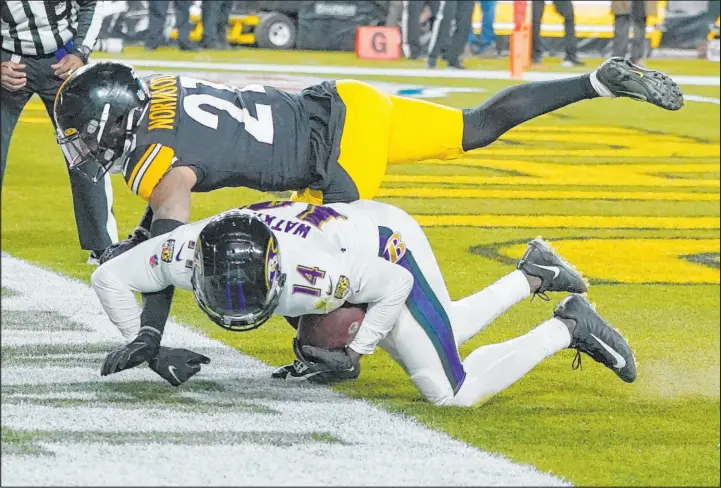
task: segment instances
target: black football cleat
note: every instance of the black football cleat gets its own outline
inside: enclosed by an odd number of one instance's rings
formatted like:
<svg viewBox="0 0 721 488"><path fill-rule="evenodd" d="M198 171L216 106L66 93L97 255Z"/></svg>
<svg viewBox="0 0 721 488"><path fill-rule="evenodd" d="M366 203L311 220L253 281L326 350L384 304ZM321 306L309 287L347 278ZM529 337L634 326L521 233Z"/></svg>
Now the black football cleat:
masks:
<svg viewBox="0 0 721 488"><path fill-rule="evenodd" d="M625 97L648 102L667 110L679 110L684 104L683 94L672 78L661 72L640 67L620 57L614 57L609 59L596 69L595 74L596 79L615 97Z"/></svg>
<svg viewBox="0 0 721 488"><path fill-rule="evenodd" d="M290 382L300 382L309 381L315 383L326 383L321 377L321 371L313 371L303 362L297 359L295 359L291 364L283 366L272 373L270 378L284 380Z"/></svg>
<svg viewBox="0 0 721 488"><path fill-rule="evenodd" d="M555 292L562 291L573 293L586 293L588 286L581 273L571 264L566 261L544 240L539 236L528 243L528 246L523 256L517 264L517 268L528 275L540 278L542 282L539 288L533 293L548 301L545 291Z"/></svg>
<svg viewBox="0 0 721 488"><path fill-rule="evenodd" d="M92 250L90 253L86 263L87 264L95 266L99 266L101 263L101 258L105 250Z"/></svg>
<svg viewBox="0 0 721 488"><path fill-rule="evenodd" d="M357 378L360 371L359 365L352 367L347 370L336 371L320 370L308 365L300 360L296 359L291 364L283 366L279 368L271 374L271 378L283 380L287 382L296 383L306 382L323 385L328 385L351 379Z"/></svg>
<svg viewBox="0 0 721 488"><path fill-rule="evenodd" d="M581 366L581 352L586 354L596 361L603 364L610 369L625 382L629 383L634 382L637 376L635 359L629 345L619 332L608 324L596 311L592 304L583 296L573 293L560 302L554 311L554 317L575 321L575 325L569 328L572 339L569 347L577 350L578 354L574 360L574 369Z"/></svg>

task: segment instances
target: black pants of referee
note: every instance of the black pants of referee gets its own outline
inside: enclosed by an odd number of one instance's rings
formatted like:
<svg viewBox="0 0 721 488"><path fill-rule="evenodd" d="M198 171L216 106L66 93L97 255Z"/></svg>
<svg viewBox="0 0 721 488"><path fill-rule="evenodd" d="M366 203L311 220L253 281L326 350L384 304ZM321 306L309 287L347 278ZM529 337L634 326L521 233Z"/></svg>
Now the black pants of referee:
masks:
<svg viewBox="0 0 721 488"><path fill-rule="evenodd" d="M216 48L225 44L227 36L227 25L232 3L227 0L216 0L214 1L207 1L203 3L201 7L202 11L203 36L202 43L205 48Z"/></svg>
<svg viewBox="0 0 721 488"><path fill-rule="evenodd" d="M95 184L77 171L69 171L70 181L76 222L81 248L88 250L102 250L117 240L117 228L112 209L112 191L109 175L104 180ZM53 105L56 93L62 82L49 66L58 62L54 56L46 58L35 58L22 56L20 63L26 65L25 69L27 85L18 91L10 91L0 87L1 134L0 143L0 189L3 180L11 138L16 125L23 109L33 94L37 94L41 99L52 122L53 119ZM2 61L9 61L12 55L1 50ZM16 143L14 151L19 151L23 148ZM57 148L58 156L63 153ZM27 172L32 168L25 168ZM58 157L60 165L62 160Z"/></svg>
<svg viewBox="0 0 721 488"><path fill-rule="evenodd" d="M457 62L467 43L471 27L472 15L475 3L467 0L436 0L428 2L410 0L402 2L403 8L401 21L402 43L404 54L407 58L414 59L427 54L429 61L434 62L443 52L443 58L452 63ZM427 3L430 7L433 17L431 35L429 40L427 53L422 53L420 40L421 34L420 16ZM451 27L455 19L455 30L451 33Z"/></svg>
<svg viewBox="0 0 721 488"><path fill-rule="evenodd" d="M645 34L647 19L645 6L644 2L635 1L631 5L631 13L624 15L616 15L614 25L614 34L612 48L612 55L616 57L626 57L628 50L630 26L633 25L633 39L631 43L630 61L634 62L638 62L644 57L645 45Z"/></svg>
<svg viewBox="0 0 721 488"><path fill-rule="evenodd" d="M150 0L148 4L149 23L144 44L146 49L154 49L166 43L164 35L164 28L170 0ZM177 41L179 47L186 47L192 45L189 36L191 31L189 17L189 10L192 4L192 0L173 0L175 16L175 25L178 30L178 37Z"/></svg>
<svg viewBox="0 0 721 488"><path fill-rule="evenodd" d="M573 4L570 0L554 0L553 3L556 10L564 19L564 31L565 59L572 60L577 58L577 41L575 33L575 20ZM541 34L541 22L545 6L545 1L541 0L533 0L532 5L532 57L534 61L540 62L543 56L544 49Z"/></svg>
<svg viewBox="0 0 721 488"><path fill-rule="evenodd" d="M434 18L428 49L428 58L432 63L440 55L450 63L457 63L467 43L472 24L472 14L476 2L464 0L448 0L431 2L431 8ZM452 25L455 26L451 32Z"/></svg>

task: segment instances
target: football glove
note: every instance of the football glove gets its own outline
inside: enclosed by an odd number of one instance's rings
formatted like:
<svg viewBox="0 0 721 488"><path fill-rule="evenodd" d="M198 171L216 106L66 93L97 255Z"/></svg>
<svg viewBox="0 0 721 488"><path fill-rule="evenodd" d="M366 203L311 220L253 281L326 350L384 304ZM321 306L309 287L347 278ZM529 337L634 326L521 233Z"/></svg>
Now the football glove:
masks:
<svg viewBox="0 0 721 488"><path fill-rule="evenodd" d="M118 256L150 238L151 236L150 232L141 227L136 227L135 231L126 239L110 245L102 254L99 261L100 265Z"/></svg>
<svg viewBox="0 0 721 488"><path fill-rule="evenodd" d="M174 386L179 386L201 370L201 364L210 364L210 358L186 349L176 348L160 347L158 354L149 361L150 368L160 376Z"/></svg>
<svg viewBox="0 0 721 488"><path fill-rule="evenodd" d="M294 341L294 349L298 358L309 370L303 375L307 376L310 381L316 383L328 383L357 378L360 373L360 362L352 360L345 350L330 350L308 345L300 345L296 338Z"/></svg>
<svg viewBox="0 0 721 488"><path fill-rule="evenodd" d="M160 348L161 335L156 330L149 328L141 328L139 335L130 343L108 354L101 369L101 375L104 376L135 367L153 358L157 355Z"/></svg>

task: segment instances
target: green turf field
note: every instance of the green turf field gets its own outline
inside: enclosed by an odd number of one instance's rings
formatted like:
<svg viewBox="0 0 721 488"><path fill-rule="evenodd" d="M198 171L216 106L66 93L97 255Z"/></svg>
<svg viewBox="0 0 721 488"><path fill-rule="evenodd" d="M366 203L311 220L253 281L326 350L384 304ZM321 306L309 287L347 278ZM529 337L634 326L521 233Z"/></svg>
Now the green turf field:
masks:
<svg viewBox="0 0 721 488"><path fill-rule="evenodd" d="M412 212L426 228L453 299L476 291L511 271L527 240L541 234L584 272L591 282L589 296L603 316L620 329L633 347L639 364L637 383L626 385L602 366L587 360L582 371L571 371L572 351L565 351L539 365L529 375L482 406L470 409L433 407L425 404L401 369L382 351L365 360L362 378L336 389L406 414L469 443L562 476L579 485L719 485L719 105L692 102L675 114L633 101L598 99L581 103L522 125L492 146L451 162L429 161L420 164L391 166L379 199ZM26 110L13 138L2 196L2 250L87 282L93 269L84 263L88 253L78 247L66 172L41 102L33 100ZM207 321L188 293L178 292L172 313L176 318L269 363L278 366L292 360L292 329L275 319L258 331L242 335L227 333ZM520 303L462 348L462 353L522 334L549 317L561 293L549 302ZM346 53L269 53L254 49L232 53L204 53L181 58L189 60L372 66ZM229 189L193 196L193 220L268 196L250 190ZM511 82L476 80L414 79L415 84L484 87L485 93L452 95L436 101L457 107L474 106ZM115 178L115 210L121 235L128 234L139 220L145 204ZM720 65L699 61L650 60L647 65L677 74L718 75ZM132 48L122 58L182 59L171 49L149 55ZM719 98L719 87L682 87L686 93ZM467 63L479 69L505 69L505 60ZM408 83L388 76L375 79ZM398 66L422 67L405 61Z"/></svg>

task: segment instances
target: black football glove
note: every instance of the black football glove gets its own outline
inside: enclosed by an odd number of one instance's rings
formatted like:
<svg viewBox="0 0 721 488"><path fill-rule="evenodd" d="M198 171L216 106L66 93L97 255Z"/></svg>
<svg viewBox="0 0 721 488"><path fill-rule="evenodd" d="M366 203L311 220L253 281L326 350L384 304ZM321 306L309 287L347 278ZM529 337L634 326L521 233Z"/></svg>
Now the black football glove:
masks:
<svg viewBox="0 0 721 488"><path fill-rule="evenodd" d="M201 364L210 364L210 358L186 349L178 348L174 348L160 347L158 354L149 361L150 368L160 376L174 386L178 386L185 382L201 370Z"/></svg>
<svg viewBox="0 0 721 488"><path fill-rule="evenodd" d="M141 332L133 341L119 349L108 354L104 363L101 369L101 375L104 376L135 367L143 363L152 359L157 355L160 348L161 335L153 329L147 328L141 328Z"/></svg>
<svg viewBox="0 0 721 488"><path fill-rule="evenodd" d="M316 383L331 383L339 381L358 378L360 371L360 362L351 358L344 349L338 350L330 350L308 345L300 345L296 339L294 342L294 349L298 358L308 369L307 375L309 381Z"/></svg>
<svg viewBox="0 0 721 488"><path fill-rule="evenodd" d="M102 254L99 261L100 265L118 256L150 238L151 236L150 232L141 227L137 227L133 233L126 239L110 245Z"/></svg>

